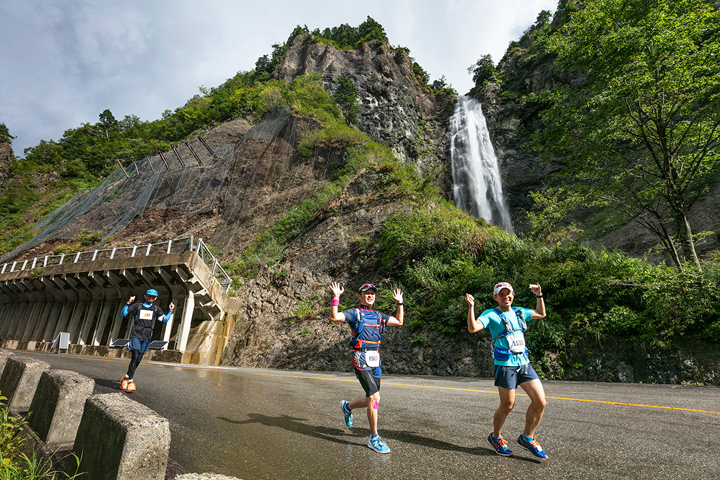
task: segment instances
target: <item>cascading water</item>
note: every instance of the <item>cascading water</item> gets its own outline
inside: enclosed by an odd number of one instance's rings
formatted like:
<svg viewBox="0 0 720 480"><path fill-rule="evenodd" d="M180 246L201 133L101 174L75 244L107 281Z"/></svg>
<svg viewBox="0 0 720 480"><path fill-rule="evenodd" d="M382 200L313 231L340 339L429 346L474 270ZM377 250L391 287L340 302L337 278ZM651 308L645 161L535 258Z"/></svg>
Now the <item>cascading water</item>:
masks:
<svg viewBox="0 0 720 480"><path fill-rule="evenodd" d="M480 103L466 96L460 96L457 101L454 114L450 121L451 145L451 156L454 198L457 206L477 217L483 218L493 225L497 225L507 231L512 231L512 224L508 208L503 193L497 158L494 151Z"/></svg>

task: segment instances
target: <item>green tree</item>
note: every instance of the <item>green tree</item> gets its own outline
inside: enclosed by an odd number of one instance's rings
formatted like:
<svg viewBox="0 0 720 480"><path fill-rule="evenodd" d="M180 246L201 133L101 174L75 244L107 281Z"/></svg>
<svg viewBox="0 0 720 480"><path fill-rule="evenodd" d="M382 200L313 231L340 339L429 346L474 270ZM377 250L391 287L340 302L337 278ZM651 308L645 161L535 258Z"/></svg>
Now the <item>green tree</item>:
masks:
<svg viewBox="0 0 720 480"><path fill-rule="evenodd" d="M101 127L104 131L106 138L109 139L109 131L117 131L119 127L119 123L109 109L103 110L103 112L99 114L99 123Z"/></svg>
<svg viewBox="0 0 720 480"><path fill-rule="evenodd" d="M0 143L7 143L11 144L13 139L17 137L10 135L9 131L5 123L0 123Z"/></svg>
<svg viewBox="0 0 720 480"><path fill-rule="evenodd" d="M541 116L547 128L539 130L536 139L548 158L554 161L576 191L582 191L588 199L601 200L625 213L656 235L679 269L687 261L700 267L688 218L690 210L720 166L720 100L720 12L707 0L589 0L549 42L549 49L558 55L558 67L577 80L543 93L538 100L550 103Z"/></svg>
<svg viewBox="0 0 720 480"><path fill-rule="evenodd" d="M472 74L473 81L475 84L475 88L478 88L485 84L495 73L496 69L490 54L486 54L479 59L476 63L472 65L467 69L470 74Z"/></svg>
<svg viewBox="0 0 720 480"><path fill-rule="evenodd" d="M341 76L338 80L338 85L333 97L343 113L345 117L347 124L354 124L358 122L357 114L361 112L357 104L357 90L354 84L345 76Z"/></svg>
<svg viewBox="0 0 720 480"><path fill-rule="evenodd" d="M365 22L361 23L358 28L358 36L359 38L357 46L362 43L373 40L384 41L386 37L386 33L382 25L369 16L368 16Z"/></svg>

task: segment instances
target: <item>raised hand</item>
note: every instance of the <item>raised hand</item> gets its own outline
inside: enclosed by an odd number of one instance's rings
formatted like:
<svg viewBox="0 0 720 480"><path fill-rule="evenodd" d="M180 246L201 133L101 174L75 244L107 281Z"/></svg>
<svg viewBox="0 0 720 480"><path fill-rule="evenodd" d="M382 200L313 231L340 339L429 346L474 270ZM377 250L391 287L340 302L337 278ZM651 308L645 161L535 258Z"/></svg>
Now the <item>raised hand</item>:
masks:
<svg viewBox="0 0 720 480"><path fill-rule="evenodd" d="M467 294L466 292L465 299L466 301L470 306L474 306L474 298L471 294Z"/></svg>
<svg viewBox="0 0 720 480"><path fill-rule="evenodd" d="M168 309L171 311L173 311L175 307L175 304L171 302L169 305Z"/></svg>
<svg viewBox="0 0 720 480"><path fill-rule="evenodd" d="M531 291L534 295L541 295L541 286L538 284L530 284L529 287Z"/></svg>
<svg viewBox="0 0 720 480"><path fill-rule="evenodd" d="M394 299L399 303L403 303L403 294L400 289L394 289L392 293Z"/></svg>
<svg viewBox="0 0 720 480"><path fill-rule="evenodd" d="M340 284L336 282L332 282L330 286L334 296L334 298L339 299L341 294L344 292L344 288L340 286Z"/></svg>
<svg viewBox="0 0 720 480"><path fill-rule="evenodd" d="M136 297L135 296L131 296L128 301L128 304L132 304L135 300Z"/></svg>

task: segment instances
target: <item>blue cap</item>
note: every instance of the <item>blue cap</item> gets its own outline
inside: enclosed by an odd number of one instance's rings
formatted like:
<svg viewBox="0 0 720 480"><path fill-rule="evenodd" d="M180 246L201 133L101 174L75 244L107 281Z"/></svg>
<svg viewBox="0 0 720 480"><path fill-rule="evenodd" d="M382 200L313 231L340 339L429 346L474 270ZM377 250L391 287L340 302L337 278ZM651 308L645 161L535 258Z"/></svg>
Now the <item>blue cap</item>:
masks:
<svg viewBox="0 0 720 480"><path fill-rule="evenodd" d="M154 289L148 289L145 294L148 295L157 297L158 296L158 292Z"/></svg>

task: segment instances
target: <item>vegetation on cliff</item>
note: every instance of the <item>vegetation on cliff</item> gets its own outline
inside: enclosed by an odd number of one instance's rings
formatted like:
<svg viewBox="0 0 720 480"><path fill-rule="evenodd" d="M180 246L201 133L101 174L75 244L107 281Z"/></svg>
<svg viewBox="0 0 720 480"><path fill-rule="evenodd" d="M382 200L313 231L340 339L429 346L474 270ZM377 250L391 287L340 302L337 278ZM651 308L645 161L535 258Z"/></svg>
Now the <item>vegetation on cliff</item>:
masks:
<svg viewBox="0 0 720 480"><path fill-rule="evenodd" d="M634 219L655 235L679 269L689 262L700 268L689 218L691 208L720 170L720 62L720 13L710 2L691 0L660 0L652 2L627 2L619 0L595 0L586 2L546 43L546 51L557 55L556 65L562 72L581 71L584 79L573 84L559 83L536 96L532 94L527 99L547 104L542 114L543 128L537 131L536 140L548 159L559 166L558 174L569 180L569 189L582 195L587 204L598 200L617 209Z"/></svg>

